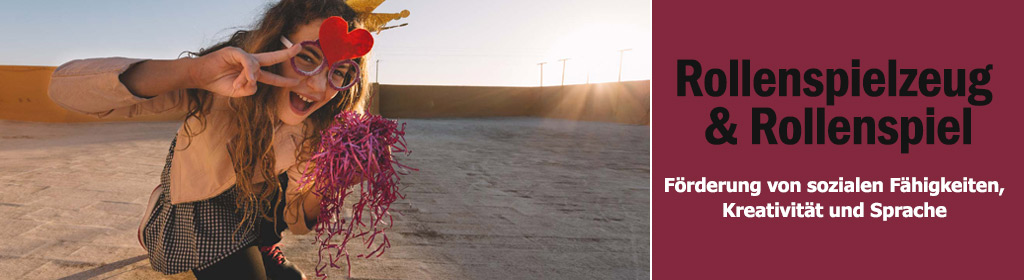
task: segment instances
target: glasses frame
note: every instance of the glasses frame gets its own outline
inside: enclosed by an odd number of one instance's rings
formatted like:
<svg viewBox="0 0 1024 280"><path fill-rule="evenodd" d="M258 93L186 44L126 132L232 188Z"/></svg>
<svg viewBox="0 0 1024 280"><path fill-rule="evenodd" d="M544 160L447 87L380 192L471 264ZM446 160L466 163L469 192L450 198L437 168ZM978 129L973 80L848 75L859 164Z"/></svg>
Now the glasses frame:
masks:
<svg viewBox="0 0 1024 280"><path fill-rule="evenodd" d="M358 63L351 59L336 62L330 66L327 73L330 73L342 66L347 64L352 72L352 80L347 85L341 86L335 85L331 78L327 78L327 83L330 88L340 91L347 90L360 82L360 69ZM305 76L315 76L325 69L328 63L324 58L320 65L311 71L304 71L300 69L295 60L299 57L295 56L290 59L293 70ZM321 46L320 48L319 40L313 41L304 41L299 44L303 46L314 46L319 49L321 54L323 53ZM281 41L287 49L295 45L284 36L281 36Z"/></svg>

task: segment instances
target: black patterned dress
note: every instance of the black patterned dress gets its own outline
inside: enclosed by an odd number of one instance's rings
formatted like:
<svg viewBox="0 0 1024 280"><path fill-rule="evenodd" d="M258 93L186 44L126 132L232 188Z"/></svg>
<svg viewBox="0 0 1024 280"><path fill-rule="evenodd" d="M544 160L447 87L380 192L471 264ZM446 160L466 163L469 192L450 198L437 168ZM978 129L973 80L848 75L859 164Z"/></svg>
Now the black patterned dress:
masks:
<svg viewBox="0 0 1024 280"><path fill-rule="evenodd" d="M171 205L169 176L176 140L172 140L163 170L156 200L141 231L141 240L148 253L151 265L157 271L167 274L174 274L194 270L202 270L221 260L242 248L252 245L266 243L259 239L261 231L277 233L269 243L273 244L280 240L280 232L283 228L271 231L260 228L263 218L249 218L245 225L241 225L243 212L237 210L235 202L236 193L234 186L215 197L206 200ZM282 179L284 188L287 181Z"/></svg>

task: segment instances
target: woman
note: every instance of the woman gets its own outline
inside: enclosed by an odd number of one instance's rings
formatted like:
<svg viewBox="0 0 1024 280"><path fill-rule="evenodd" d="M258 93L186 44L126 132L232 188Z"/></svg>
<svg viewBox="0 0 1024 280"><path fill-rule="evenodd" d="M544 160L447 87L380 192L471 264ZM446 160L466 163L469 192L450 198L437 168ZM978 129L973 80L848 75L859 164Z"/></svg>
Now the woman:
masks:
<svg viewBox="0 0 1024 280"><path fill-rule="evenodd" d="M269 8L253 30L238 31L227 41L178 60L150 60L119 58L76 60L60 66L52 76L49 92L51 99L67 109L99 117L132 116L179 110L188 114L172 143L160 184L156 189L140 229L140 240L148 252L153 268L167 274L191 271L200 279L304 279L302 272L286 261L277 244L285 227L297 234L307 233L319 215L319 198L296 184L314 143L336 114L344 110L361 110L367 88L351 65L324 67L318 71L302 72L301 64L322 64L325 56L315 43L322 21L336 15L357 26L356 13L341 0L284 0ZM361 69L367 57L353 59Z"/></svg>

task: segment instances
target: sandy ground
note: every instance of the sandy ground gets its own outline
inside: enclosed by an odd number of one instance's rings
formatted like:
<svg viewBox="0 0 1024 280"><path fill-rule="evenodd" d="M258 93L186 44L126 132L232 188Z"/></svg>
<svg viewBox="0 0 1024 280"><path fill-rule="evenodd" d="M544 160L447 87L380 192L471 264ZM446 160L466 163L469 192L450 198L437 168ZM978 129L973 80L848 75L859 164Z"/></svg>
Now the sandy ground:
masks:
<svg viewBox="0 0 1024 280"><path fill-rule="evenodd" d="M392 207L400 213L389 235L393 246L382 258L353 260L353 279L538 279L646 279L649 274L649 127L529 118L408 120L408 141L414 151L404 162L422 170L403 177L405 198ZM179 123L125 123L49 124L0 121L0 225L0 279L108 279L192 279L191 273L166 276L151 270L144 250L137 244L136 229L150 191L158 182L167 147ZM282 245L287 257L311 274L316 254L311 235L298 236L286 235ZM333 270L330 278L341 279L347 274L342 270Z"/></svg>

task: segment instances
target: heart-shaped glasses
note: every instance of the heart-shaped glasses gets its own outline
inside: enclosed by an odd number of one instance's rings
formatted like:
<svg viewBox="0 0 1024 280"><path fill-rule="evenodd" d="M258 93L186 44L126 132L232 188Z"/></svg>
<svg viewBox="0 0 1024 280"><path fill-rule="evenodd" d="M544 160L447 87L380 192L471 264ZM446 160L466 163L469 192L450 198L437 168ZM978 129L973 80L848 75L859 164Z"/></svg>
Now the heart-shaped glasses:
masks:
<svg viewBox="0 0 1024 280"><path fill-rule="evenodd" d="M339 61L330 65L329 66L318 41L305 41L300 43L302 50L290 60L295 71L305 76L313 76L318 74L328 68L328 85L332 88L339 91L347 90L360 81L360 71L358 63L351 59ZM292 47L293 43L282 35L281 42L288 48Z"/></svg>

